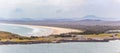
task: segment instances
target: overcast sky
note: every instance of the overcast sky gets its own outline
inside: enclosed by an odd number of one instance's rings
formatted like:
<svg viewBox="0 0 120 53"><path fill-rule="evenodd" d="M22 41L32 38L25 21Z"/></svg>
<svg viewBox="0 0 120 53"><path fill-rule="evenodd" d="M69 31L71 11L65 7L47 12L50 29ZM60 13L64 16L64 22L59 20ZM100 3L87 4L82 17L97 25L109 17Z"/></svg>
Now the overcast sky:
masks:
<svg viewBox="0 0 120 53"><path fill-rule="evenodd" d="M87 15L93 15L104 18L109 18L120 19L120 0L0 0L0 17L7 18L19 18L23 17L28 18L80 18Z"/></svg>

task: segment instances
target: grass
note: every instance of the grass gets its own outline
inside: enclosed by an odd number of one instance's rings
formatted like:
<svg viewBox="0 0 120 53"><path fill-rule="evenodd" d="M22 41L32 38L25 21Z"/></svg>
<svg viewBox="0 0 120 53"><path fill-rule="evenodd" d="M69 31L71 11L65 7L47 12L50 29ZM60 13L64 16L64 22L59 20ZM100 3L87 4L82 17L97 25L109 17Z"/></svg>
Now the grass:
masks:
<svg viewBox="0 0 120 53"><path fill-rule="evenodd" d="M102 38L105 37L109 37L113 35L111 34L100 34L98 35L94 34L89 34L91 35L87 35L84 37L93 38L98 37Z"/></svg>
<svg viewBox="0 0 120 53"><path fill-rule="evenodd" d="M95 34L92 34L84 36L87 38L103 38L110 37L114 34L101 34L97 35ZM120 34L119 33L116 37L120 38Z"/></svg>

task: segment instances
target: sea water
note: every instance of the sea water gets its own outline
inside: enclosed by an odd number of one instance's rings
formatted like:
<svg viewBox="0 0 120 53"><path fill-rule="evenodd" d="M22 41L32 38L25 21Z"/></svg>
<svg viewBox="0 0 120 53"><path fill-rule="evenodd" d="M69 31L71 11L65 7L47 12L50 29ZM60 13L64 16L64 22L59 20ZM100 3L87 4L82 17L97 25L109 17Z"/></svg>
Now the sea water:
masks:
<svg viewBox="0 0 120 53"><path fill-rule="evenodd" d="M96 42L98 43L94 42L77 42L73 43L74 42L70 43L58 43L52 44L54 43L46 44L39 44L25 45L1 45L0 48L0 53L119 53L120 51L120 41L119 43L117 42L98 42L100 43Z"/></svg>
<svg viewBox="0 0 120 53"><path fill-rule="evenodd" d="M35 28L28 26L20 26L14 25L10 25L4 24L6 25L2 24L0 26L0 31L4 31L9 32L20 35L25 36L46 36L52 33L52 30L45 28Z"/></svg>

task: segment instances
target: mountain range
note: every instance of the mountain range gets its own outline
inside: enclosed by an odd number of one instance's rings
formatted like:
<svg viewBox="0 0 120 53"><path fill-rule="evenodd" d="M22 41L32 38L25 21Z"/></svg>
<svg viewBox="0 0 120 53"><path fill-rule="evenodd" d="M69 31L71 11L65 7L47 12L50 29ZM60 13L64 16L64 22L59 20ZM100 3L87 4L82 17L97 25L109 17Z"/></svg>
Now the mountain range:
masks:
<svg viewBox="0 0 120 53"><path fill-rule="evenodd" d="M0 21L109 21L107 20L106 20L103 18L92 15L87 15L81 18L36 18L38 19L32 18L13 18L7 19L1 18Z"/></svg>

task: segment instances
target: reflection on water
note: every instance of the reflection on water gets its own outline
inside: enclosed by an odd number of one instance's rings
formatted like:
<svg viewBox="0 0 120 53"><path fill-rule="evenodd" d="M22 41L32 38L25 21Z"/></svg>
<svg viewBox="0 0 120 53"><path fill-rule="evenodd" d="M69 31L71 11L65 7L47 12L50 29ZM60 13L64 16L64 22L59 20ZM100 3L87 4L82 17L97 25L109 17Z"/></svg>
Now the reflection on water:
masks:
<svg viewBox="0 0 120 53"><path fill-rule="evenodd" d="M83 43L79 42L77 43L65 43L51 44L39 44L25 45L1 45L0 48L0 53L119 53L120 51L120 42L105 42L107 43L103 42L105 43L99 42L100 43L86 42L81 42Z"/></svg>

